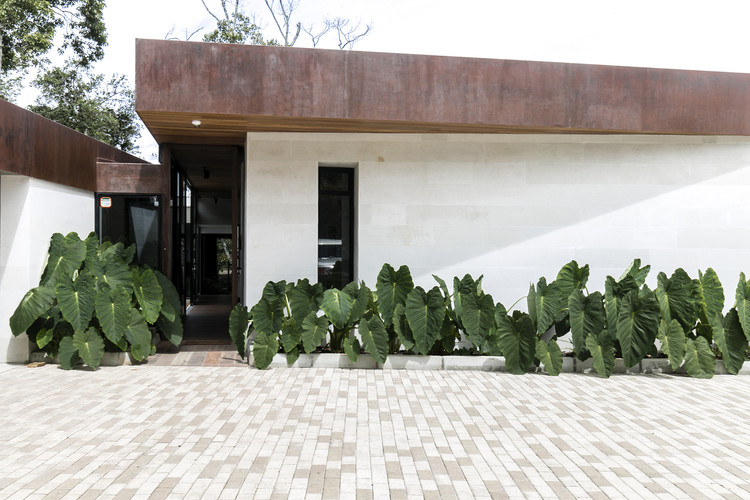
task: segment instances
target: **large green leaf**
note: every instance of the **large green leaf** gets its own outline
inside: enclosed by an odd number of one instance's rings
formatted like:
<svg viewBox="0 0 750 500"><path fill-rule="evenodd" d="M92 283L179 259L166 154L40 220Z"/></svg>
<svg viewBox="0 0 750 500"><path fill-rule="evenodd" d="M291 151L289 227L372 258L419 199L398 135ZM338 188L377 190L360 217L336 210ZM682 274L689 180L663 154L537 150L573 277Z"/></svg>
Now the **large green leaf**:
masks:
<svg viewBox="0 0 750 500"><path fill-rule="evenodd" d="M60 341L59 345L58 358L60 363L60 367L65 370L70 370L74 368L79 359L78 351L73 341L73 336L65 336Z"/></svg>
<svg viewBox="0 0 750 500"><path fill-rule="evenodd" d="M129 324L131 316L131 294L125 289L117 288L119 289L102 289L97 293L95 301L95 309L97 317L104 333L111 342L117 344L123 336L126 328Z"/></svg>
<svg viewBox="0 0 750 500"><path fill-rule="evenodd" d="M667 278L666 273L660 272L657 277L657 281L658 285L656 291L662 318L668 322L674 319L678 321L685 330L691 330L696 323L698 310L696 298L693 293L695 288L693 281L683 269L679 268L672 274L671 278Z"/></svg>
<svg viewBox="0 0 750 500"><path fill-rule="evenodd" d="M162 313L159 317L156 323L157 326L169 342L178 347L182 343L183 333L183 325L181 319L178 317L173 321L168 320Z"/></svg>
<svg viewBox="0 0 750 500"><path fill-rule="evenodd" d="M432 276L436 281L442 292L446 301L449 301L451 296L446 283L443 279L433 274ZM451 308L450 303L446 304L448 308Z"/></svg>
<svg viewBox="0 0 750 500"><path fill-rule="evenodd" d="M132 272L133 290L138 303L140 306L144 317L149 324L155 323L159 316L162 306L163 296L161 287L156 276L152 270L148 269L139 270L135 267Z"/></svg>
<svg viewBox="0 0 750 500"><path fill-rule="evenodd" d="M626 274L619 282L614 280L611 276L607 276L605 282L605 299L607 322L607 329L611 332L616 332L619 319L620 301L631 291L637 291L639 287L633 277Z"/></svg>
<svg viewBox="0 0 750 500"><path fill-rule="evenodd" d="M305 318L302 323L302 341L305 352L309 354L323 344L328 333L330 323L326 317L318 317L315 311L311 311Z"/></svg>
<svg viewBox="0 0 750 500"><path fill-rule="evenodd" d="M635 366L654 346L660 318L660 311L658 302L654 293L645 286L638 294L634 291L630 292L621 300L616 335L622 350L624 363L628 367Z"/></svg>
<svg viewBox="0 0 750 500"><path fill-rule="evenodd" d="M421 287L416 287L408 294L405 307L405 315L414 338L416 348L420 354L427 355L439 336L446 310L443 297L438 287L432 288L429 292L425 292Z"/></svg>
<svg viewBox="0 0 750 500"><path fill-rule="evenodd" d="M702 317L707 323L718 314L723 312L725 299L723 287L716 273L712 268L708 268L704 274L699 271L699 295Z"/></svg>
<svg viewBox="0 0 750 500"><path fill-rule="evenodd" d="M274 357L278 352L279 348L279 344L276 333L267 333L263 332L258 334L253 345L253 355L255 366L259 369L265 369L270 365Z"/></svg>
<svg viewBox="0 0 750 500"><path fill-rule="evenodd" d="M672 370L676 370L681 366L685 356L686 340L686 336L682 327L675 318L668 322L662 319L660 323L657 335L660 342L662 351L669 359Z"/></svg>
<svg viewBox="0 0 750 500"><path fill-rule="evenodd" d="M736 300L735 305L739 318L740 323L746 335L750 338L750 287L744 273L740 273L739 280L736 291Z"/></svg>
<svg viewBox="0 0 750 500"><path fill-rule="evenodd" d="M361 320L367 310L372 298L372 293L363 281L360 285L356 282L352 282L346 285L342 291L350 296L352 300L351 310L346 324L351 327Z"/></svg>
<svg viewBox="0 0 750 500"><path fill-rule="evenodd" d="M458 277L454 277L453 285L454 289L453 298L456 315L460 322L463 313L462 309L463 305L463 297L470 295L475 296L481 294L481 282L483 277L481 276L475 281L471 275L467 274L459 281Z"/></svg>
<svg viewBox="0 0 750 500"><path fill-rule="evenodd" d="M348 358L352 363L356 363L360 355L361 347L358 339L354 337L346 337L343 342L344 351ZM363 321L362 324L366 324Z"/></svg>
<svg viewBox="0 0 750 500"><path fill-rule="evenodd" d="M467 335L472 344L479 349L487 340L490 330L494 328L495 305L491 296L487 294L465 294L462 299L462 309L461 322L465 329Z"/></svg>
<svg viewBox="0 0 750 500"><path fill-rule="evenodd" d="M38 318L44 314L52 305L56 296L55 288L41 286L29 290L25 295L10 318L9 322L13 336L18 336L27 330L34 322Z"/></svg>
<svg viewBox="0 0 750 500"><path fill-rule="evenodd" d="M536 325L538 317L537 304L536 289L533 283L530 283L528 293L526 298L527 300L527 307L528 313L534 325Z"/></svg>
<svg viewBox="0 0 750 500"><path fill-rule="evenodd" d="M523 374L527 372L533 361L536 350L536 335L533 323L529 315L515 310L512 316L504 315L496 318L498 344L505 358L506 369L513 374Z"/></svg>
<svg viewBox="0 0 750 500"><path fill-rule="evenodd" d="M94 369L98 368L104 353L104 342L98 331L94 327L90 327L84 331L79 331L75 332L72 338L73 345L77 350L79 355L86 365Z"/></svg>
<svg viewBox="0 0 750 500"><path fill-rule="evenodd" d="M124 332L125 336L131 347L131 354L136 361L141 361L149 356L151 349L151 342L152 338L151 333L145 320L141 314L135 308L130 308L130 318L129 323Z"/></svg>
<svg viewBox="0 0 750 500"><path fill-rule="evenodd" d="M576 356L581 361L588 359L591 355L586 346L586 338L590 335L598 335L604 330L606 321L606 315L602 296L600 292L595 292L585 297L581 291L575 291L569 295L568 302L573 345Z"/></svg>
<svg viewBox="0 0 750 500"><path fill-rule="evenodd" d="M378 316L374 316L359 323L359 332L365 351L372 355L376 362L384 364L388 354L389 340L388 333L384 324Z"/></svg>
<svg viewBox="0 0 750 500"><path fill-rule="evenodd" d="M288 353L294 350L299 345L302 340L302 333L301 324L298 324L295 318L285 318L283 322L280 337L280 342L285 353Z"/></svg>
<svg viewBox="0 0 750 500"><path fill-rule="evenodd" d="M404 350L408 351L412 349L415 345L414 337L405 314L405 306L399 303L394 310L393 321L393 327L398 339Z"/></svg>
<svg viewBox="0 0 750 500"><path fill-rule="evenodd" d="M81 266L86 256L86 248L84 243L74 231L65 236L59 233L55 233L51 238L48 254L48 258L46 266L40 281L40 285L47 286L55 286L58 280L72 277L74 271L78 270Z"/></svg>
<svg viewBox="0 0 750 500"><path fill-rule="evenodd" d="M539 339L536 345L536 355L544 367L546 372L550 375L555 376L559 375L562 369L563 359L562 352L556 340L552 339L548 344Z"/></svg>
<svg viewBox="0 0 750 500"><path fill-rule="evenodd" d="M66 279L58 282L56 289L56 294L57 300L64 318L72 325L75 331L82 331L86 329L93 314L97 292L94 286L94 278L87 273L83 273L73 282Z"/></svg>
<svg viewBox="0 0 750 500"><path fill-rule="evenodd" d="M378 299L378 310L386 325L389 326L393 324L393 314L396 306L399 304L405 305L408 294L414 287L412 278L408 267L404 264L396 271L390 264L386 263L381 269L376 282L376 292Z"/></svg>
<svg viewBox="0 0 750 500"><path fill-rule="evenodd" d="M323 298L324 289L321 283L317 283L312 286L309 281L307 278L300 280L299 279L289 295L289 299L291 307L291 314L301 323L308 314L312 311L317 311Z"/></svg>
<svg viewBox="0 0 750 500"><path fill-rule="evenodd" d="M599 376L603 378L609 378L614 368L615 356L614 339L606 331L599 335L589 335L586 339L586 346L593 358L593 366Z"/></svg>
<svg viewBox="0 0 750 500"><path fill-rule="evenodd" d="M538 281L535 293L535 299L536 321L537 333L541 334L545 332L554 324L559 310L562 304L562 297L559 290L558 285L554 282L547 284L546 279L542 276Z"/></svg>
<svg viewBox="0 0 750 500"><path fill-rule="evenodd" d="M39 349L44 349L49 343L53 338L53 329L49 328L43 328L37 333L36 338L36 343Z"/></svg>
<svg viewBox="0 0 750 500"><path fill-rule="evenodd" d="M229 318L229 334L240 356L244 359L245 355L247 330L249 326L250 316L248 308L239 303L231 310Z"/></svg>
<svg viewBox="0 0 750 500"><path fill-rule="evenodd" d="M687 372L691 377L698 378L709 379L713 377L715 370L715 357L710 348L707 341L703 336L696 339L687 339L686 345L685 368Z"/></svg>
<svg viewBox="0 0 750 500"><path fill-rule="evenodd" d="M564 303L573 292L583 289L586 285L589 275L589 265L584 265L581 269L575 259L562 267L557 276L555 283L557 283L561 297Z"/></svg>
<svg viewBox="0 0 750 500"><path fill-rule="evenodd" d="M99 238L95 232L91 232L84 241L85 250L84 269L98 280L104 273L103 266L99 258Z"/></svg>
<svg viewBox="0 0 750 500"><path fill-rule="evenodd" d="M100 277L100 282L114 289L119 288L123 288L131 292L133 285L131 273L129 265L121 258L121 252L105 251L101 255L101 260L103 267L104 274ZM122 244L118 244L110 248L122 248Z"/></svg>
<svg viewBox="0 0 750 500"><path fill-rule="evenodd" d="M728 372L733 374L737 374L747 359L748 341L740 324L738 315L736 309L732 308L722 320L721 314L716 314L711 322L713 333L713 337L722 355L722 359L725 367Z"/></svg>
<svg viewBox="0 0 750 500"><path fill-rule="evenodd" d="M624 272L620 278L620 283L628 276L632 277L637 287L639 288L643 286L648 275L650 270L650 264L640 268L641 263L641 259L635 259Z"/></svg>
<svg viewBox="0 0 750 500"><path fill-rule="evenodd" d="M281 330L284 314L282 301L277 300L269 301L266 297L262 297L259 301L251 310L252 320L254 329L259 333L277 334Z"/></svg>
<svg viewBox="0 0 750 500"><path fill-rule="evenodd" d="M163 297L161 309L161 314L165 317L168 322L174 323L175 321L180 319L182 309L179 295L173 283L164 275L160 272L155 270L153 272L155 275L162 292Z"/></svg>
<svg viewBox="0 0 750 500"><path fill-rule="evenodd" d="M268 302L272 303L278 301L283 303L287 285L285 280L281 280L283 281L275 282L269 281L264 287L262 294L262 298L266 299Z"/></svg>
<svg viewBox="0 0 750 500"><path fill-rule="evenodd" d="M352 311L354 301L350 295L338 289L329 289L325 291L321 307L329 320L338 329L343 330L346 326Z"/></svg>

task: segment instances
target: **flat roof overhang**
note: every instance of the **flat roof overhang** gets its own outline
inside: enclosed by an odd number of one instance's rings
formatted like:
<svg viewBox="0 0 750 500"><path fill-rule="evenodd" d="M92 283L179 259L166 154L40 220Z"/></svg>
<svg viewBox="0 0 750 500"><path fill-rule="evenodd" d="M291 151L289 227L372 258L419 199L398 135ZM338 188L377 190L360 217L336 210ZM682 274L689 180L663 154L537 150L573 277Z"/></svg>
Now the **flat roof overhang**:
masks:
<svg viewBox="0 0 750 500"><path fill-rule="evenodd" d="M750 135L750 74L658 69L396 54L154 40L136 41L136 110L158 142L181 144L243 144L248 131L431 133L585 133L699 135ZM198 129L191 124L196 119L202 121Z"/></svg>

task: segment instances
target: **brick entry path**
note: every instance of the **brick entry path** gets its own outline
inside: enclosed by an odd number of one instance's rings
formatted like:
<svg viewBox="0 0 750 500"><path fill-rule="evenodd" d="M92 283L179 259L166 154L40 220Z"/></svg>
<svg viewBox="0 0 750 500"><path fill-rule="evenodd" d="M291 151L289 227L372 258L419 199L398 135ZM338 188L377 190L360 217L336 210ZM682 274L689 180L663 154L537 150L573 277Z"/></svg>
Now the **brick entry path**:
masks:
<svg viewBox="0 0 750 500"><path fill-rule="evenodd" d="M282 369L263 371L241 367L128 366L67 372L50 365L38 369L0 364L0 498L408 498L750 498L750 376L719 376L707 381L665 376L623 375L607 380L580 374L514 376L502 373L433 371L354 371L331 369Z"/></svg>

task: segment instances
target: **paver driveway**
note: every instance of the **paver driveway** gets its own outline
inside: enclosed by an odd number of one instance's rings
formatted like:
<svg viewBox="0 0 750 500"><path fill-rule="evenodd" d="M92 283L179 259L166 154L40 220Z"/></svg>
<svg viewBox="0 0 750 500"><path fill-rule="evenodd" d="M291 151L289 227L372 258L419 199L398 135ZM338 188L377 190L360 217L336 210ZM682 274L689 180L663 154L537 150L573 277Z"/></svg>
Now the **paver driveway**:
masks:
<svg viewBox="0 0 750 500"><path fill-rule="evenodd" d="M309 369L281 369L262 371L241 367L128 366L66 372L49 365L38 369L0 364L0 498L376 498L702 498L750 498L750 376L718 376L709 381L667 376L623 375L606 380L579 374L517 376L488 372Z"/></svg>

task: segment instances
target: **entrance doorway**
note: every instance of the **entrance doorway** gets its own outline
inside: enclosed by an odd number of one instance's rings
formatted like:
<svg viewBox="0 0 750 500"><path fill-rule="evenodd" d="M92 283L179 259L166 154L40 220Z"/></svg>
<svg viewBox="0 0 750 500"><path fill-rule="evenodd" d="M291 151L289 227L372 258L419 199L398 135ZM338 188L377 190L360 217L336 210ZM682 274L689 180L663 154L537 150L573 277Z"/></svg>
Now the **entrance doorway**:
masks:
<svg viewBox="0 0 750 500"><path fill-rule="evenodd" d="M200 241L201 254L200 265L201 271L199 289L202 295L231 295L232 271L232 245L231 234L202 234Z"/></svg>
<svg viewBox="0 0 750 500"><path fill-rule="evenodd" d="M241 212L242 148L233 146L169 145L168 149L172 174L172 278L186 302L183 339L186 344L218 344L231 342L228 332L228 318L233 305L239 300L241 287L239 254L237 250L242 236Z"/></svg>

